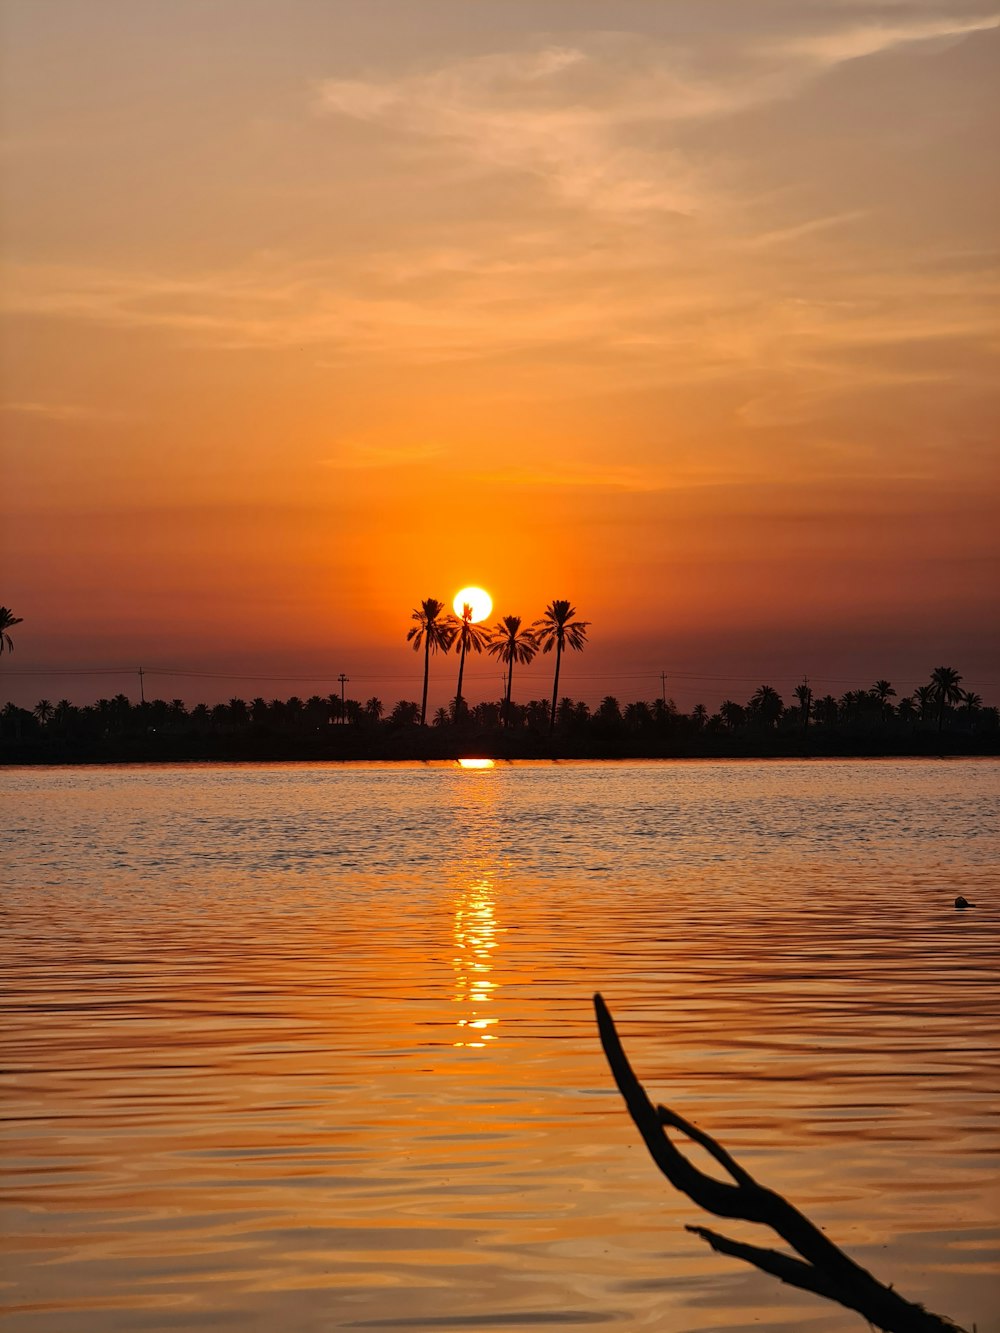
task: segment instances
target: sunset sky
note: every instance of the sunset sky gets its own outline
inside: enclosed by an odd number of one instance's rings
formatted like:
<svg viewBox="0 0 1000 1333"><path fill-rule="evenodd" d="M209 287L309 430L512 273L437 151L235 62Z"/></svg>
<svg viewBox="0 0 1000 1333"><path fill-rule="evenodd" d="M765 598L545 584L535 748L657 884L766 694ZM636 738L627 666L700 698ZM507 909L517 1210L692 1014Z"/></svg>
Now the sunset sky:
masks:
<svg viewBox="0 0 1000 1333"><path fill-rule="evenodd" d="M209 674L149 677L146 695L195 700L330 692L342 670L355 698L419 698L421 660L404 641L412 607L473 582L493 594L496 613L536 618L552 598L569 597L591 626L591 647L564 663L564 691L578 698L654 698L661 680L683 708L802 679L836 694L886 675L903 693L945 663L990 702L1000 702L998 382L1000 7L900 0L280 0L3 0L3 513L0 601L24 618L0 664L0 702L137 694L136 677L20 674L138 666ZM500 696L500 668L475 659L465 673L469 697ZM552 661L515 675L515 696L545 695ZM432 707L455 692L452 661L431 675Z"/></svg>

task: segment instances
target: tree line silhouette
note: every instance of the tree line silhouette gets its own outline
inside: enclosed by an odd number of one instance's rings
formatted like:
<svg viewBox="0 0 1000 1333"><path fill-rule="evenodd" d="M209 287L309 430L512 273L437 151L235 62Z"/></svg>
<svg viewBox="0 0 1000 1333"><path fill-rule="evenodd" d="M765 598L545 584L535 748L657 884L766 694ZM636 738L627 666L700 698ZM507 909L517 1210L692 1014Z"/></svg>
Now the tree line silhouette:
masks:
<svg viewBox="0 0 1000 1333"><path fill-rule="evenodd" d="M490 630L475 623L468 603L460 617L447 612L440 599L425 598L413 612L406 640L424 656L421 702L401 698L388 709L375 695L361 702L342 693L270 700L233 698L226 703L186 705L182 699L133 702L123 693L83 706L43 698L30 710L8 702L0 710L0 758L8 761L293 757L372 758L445 758L473 750L502 757L590 757L810 753L893 753L950 751L994 753L1000 745L1000 711L961 686L962 677L953 667L938 666L913 694L899 697L891 682L881 678L870 687L817 697L806 680L793 689L794 702L787 705L773 685L761 684L743 704L727 697L713 713L701 702L685 714L667 697L627 702L606 695L597 707L558 693L563 652L584 650L588 627L569 600L555 598L529 627L516 615L503 615ZM468 652L494 655L506 668L502 698L469 706L462 691ZM512 695L514 665L528 665L538 653L555 653L552 698L516 702ZM438 707L428 725L427 700L431 656L454 649L459 659L456 693L447 707ZM22 619L0 606L0 653L14 651L9 630Z"/></svg>
<svg viewBox="0 0 1000 1333"><path fill-rule="evenodd" d="M443 758L473 751L505 757L590 757L810 753L837 753L994 752L1000 743L1000 709L984 705L979 695L961 688L961 675L944 666L910 696L898 697L890 682L881 679L873 687L815 698L807 683L797 687L788 705L774 687L763 683L742 703L727 698L714 713L701 703L685 713L668 697L622 703L609 694L595 707L567 696L550 699L511 700L509 672L502 698L471 705L457 695L421 726L427 703L403 698L387 708L378 696L361 701L335 692L322 696L243 700L188 706L180 699L155 699L135 705L124 693L86 706L43 699L31 710L8 703L0 711L0 740L6 760L126 755L134 758L247 757Z"/></svg>

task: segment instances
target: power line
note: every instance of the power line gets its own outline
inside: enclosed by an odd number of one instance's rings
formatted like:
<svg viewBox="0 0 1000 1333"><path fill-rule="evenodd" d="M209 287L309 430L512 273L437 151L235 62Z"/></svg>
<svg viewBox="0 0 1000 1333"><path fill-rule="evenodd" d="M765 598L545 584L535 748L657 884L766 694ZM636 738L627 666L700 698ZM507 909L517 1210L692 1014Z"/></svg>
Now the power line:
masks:
<svg viewBox="0 0 1000 1333"><path fill-rule="evenodd" d="M670 669L666 671L622 671L588 672L568 671L566 675L575 682L642 680L659 683L662 691L667 676L679 683L759 683L766 675L780 681L799 676L796 671L767 671L750 674L720 674ZM206 671L187 668L145 667L141 669L142 677L244 681L339 684L339 674L329 673L301 674ZM135 666L106 667L3 669L2 676L7 678L136 676ZM363 673L351 678L358 683L369 682L420 681L421 673ZM818 684L858 686L858 677L845 678L821 676L812 679ZM967 677L969 684L982 688L1000 688L1000 683ZM481 680L492 678L495 672L471 670L467 673L468 679ZM926 680L896 680L897 684L915 688Z"/></svg>

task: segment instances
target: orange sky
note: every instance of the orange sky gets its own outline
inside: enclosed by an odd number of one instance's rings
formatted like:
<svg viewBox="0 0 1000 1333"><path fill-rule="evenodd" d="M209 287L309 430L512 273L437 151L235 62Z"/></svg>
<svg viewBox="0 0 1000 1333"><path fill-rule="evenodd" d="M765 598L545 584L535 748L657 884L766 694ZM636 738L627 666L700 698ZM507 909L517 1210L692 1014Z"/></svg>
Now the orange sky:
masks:
<svg viewBox="0 0 1000 1333"><path fill-rule="evenodd" d="M809 677L835 694L885 675L906 689L947 663L992 702L1000 695L997 403L998 177L995 148L1000 10L991 5L873 0L639 3L399 0L305 3L108 0L6 0L3 23L3 517L1 601L22 617L0 692L20 702L136 691L134 679L36 674L143 664L270 680L156 678L151 693L195 699L326 693L344 670L357 697L418 697L420 663L403 642L412 605L475 581L491 590L498 611L533 619L553 597L570 597L592 626L588 653L567 663L566 691L580 697L652 698L662 670L682 707ZM469 695L499 695L499 671L473 662ZM525 694L545 694L549 659L523 676ZM440 670L434 706L453 692L451 663Z"/></svg>

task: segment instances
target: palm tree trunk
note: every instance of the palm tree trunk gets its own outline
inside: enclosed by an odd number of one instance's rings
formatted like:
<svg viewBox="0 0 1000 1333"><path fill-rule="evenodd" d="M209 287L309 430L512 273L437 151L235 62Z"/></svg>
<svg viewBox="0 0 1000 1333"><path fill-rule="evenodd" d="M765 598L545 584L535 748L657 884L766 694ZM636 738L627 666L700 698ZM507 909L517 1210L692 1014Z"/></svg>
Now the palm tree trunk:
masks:
<svg viewBox="0 0 1000 1333"><path fill-rule="evenodd" d="M504 711L503 724L505 728L509 726L511 703L512 677L514 659L511 657L508 667L508 675Z"/></svg>
<svg viewBox="0 0 1000 1333"><path fill-rule="evenodd" d="M430 638L428 634L425 638L425 656L422 699L420 719L420 725L425 727L426 708L427 704L429 669Z"/></svg>
<svg viewBox="0 0 1000 1333"><path fill-rule="evenodd" d="M464 667L467 645L463 638L460 656L460 666L458 678L456 699L455 716L456 723L461 720L463 702L462 697L462 688L464 671Z"/></svg>
<svg viewBox="0 0 1000 1333"><path fill-rule="evenodd" d="M554 730L556 716L558 689L560 670L562 646L561 641L557 641L556 652L556 660L553 693L550 720L550 732Z"/></svg>

